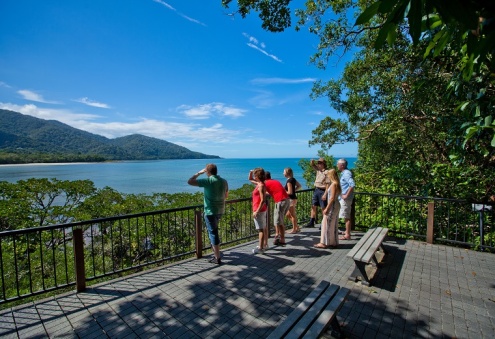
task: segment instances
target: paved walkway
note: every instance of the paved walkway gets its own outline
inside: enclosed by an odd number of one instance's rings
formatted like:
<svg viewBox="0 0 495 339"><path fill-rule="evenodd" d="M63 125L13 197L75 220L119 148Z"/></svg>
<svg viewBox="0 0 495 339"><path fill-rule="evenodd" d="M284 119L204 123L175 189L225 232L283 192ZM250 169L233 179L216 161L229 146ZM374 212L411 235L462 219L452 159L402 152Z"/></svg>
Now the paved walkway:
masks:
<svg viewBox="0 0 495 339"><path fill-rule="evenodd" d="M311 247L319 238L318 229L303 229L302 233L287 236L287 246L270 249L264 256L251 254L252 243L225 250L222 266L208 263L206 259L192 259L97 285L82 293L69 293L0 312L0 337L5 338L259 338L264 338L301 302L322 279L350 288L351 292L338 317L347 338L493 338L495 331L495 255L456 248L388 238L385 245L389 253L371 288L348 280L355 264L345 255L357 240L346 241L336 250L318 250ZM354 233L355 240L363 233Z"/></svg>

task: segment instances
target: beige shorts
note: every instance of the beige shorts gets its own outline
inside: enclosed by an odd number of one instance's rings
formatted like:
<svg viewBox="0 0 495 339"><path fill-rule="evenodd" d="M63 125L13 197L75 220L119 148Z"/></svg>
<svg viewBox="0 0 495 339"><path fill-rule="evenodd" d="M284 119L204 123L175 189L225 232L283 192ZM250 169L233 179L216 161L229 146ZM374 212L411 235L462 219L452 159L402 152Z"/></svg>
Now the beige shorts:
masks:
<svg viewBox="0 0 495 339"><path fill-rule="evenodd" d="M290 199L290 207L296 207L297 203L297 199Z"/></svg>
<svg viewBox="0 0 495 339"><path fill-rule="evenodd" d="M349 198L351 199L343 199L339 200L340 204L339 218L350 219L351 215L351 210L352 206L353 198Z"/></svg>
<svg viewBox="0 0 495 339"><path fill-rule="evenodd" d="M289 199L285 199L275 204L274 217L274 225L279 226L284 226L284 218L290 206L290 201Z"/></svg>

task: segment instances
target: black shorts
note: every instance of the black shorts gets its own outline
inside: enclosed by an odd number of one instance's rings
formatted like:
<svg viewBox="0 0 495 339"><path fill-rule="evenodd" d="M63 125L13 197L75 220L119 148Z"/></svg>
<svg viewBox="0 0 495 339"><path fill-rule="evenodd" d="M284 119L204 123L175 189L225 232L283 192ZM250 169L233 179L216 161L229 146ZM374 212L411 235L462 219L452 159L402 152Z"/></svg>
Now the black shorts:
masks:
<svg viewBox="0 0 495 339"><path fill-rule="evenodd" d="M320 188L315 188L312 200L312 205L315 206L320 206L321 208L325 208L327 205L327 201L322 199L325 190Z"/></svg>

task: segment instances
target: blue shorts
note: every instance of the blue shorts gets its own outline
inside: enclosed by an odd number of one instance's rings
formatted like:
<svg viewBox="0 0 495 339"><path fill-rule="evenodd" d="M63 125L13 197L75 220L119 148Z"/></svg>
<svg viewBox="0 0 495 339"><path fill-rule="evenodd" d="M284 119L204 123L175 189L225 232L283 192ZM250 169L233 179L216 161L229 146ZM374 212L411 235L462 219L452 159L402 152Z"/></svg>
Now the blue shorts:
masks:
<svg viewBox="0 0 495 339"><path fill-rule="evenodd" d="M218 224L220 219L222 215L221 214L217 214L215 215L204 215L204 218L210 241L212 245L219 245L220 243L220 239L218 231Z"/></svg>
<svg viewBox="0 0 495 339"><path fill-rule="evenodd" d="M312 205L315 206L320 206L322 209L326 207L327 205L327 201L322 199L323 195L325 191L319 188L315 188L312 200Z"/></svg>

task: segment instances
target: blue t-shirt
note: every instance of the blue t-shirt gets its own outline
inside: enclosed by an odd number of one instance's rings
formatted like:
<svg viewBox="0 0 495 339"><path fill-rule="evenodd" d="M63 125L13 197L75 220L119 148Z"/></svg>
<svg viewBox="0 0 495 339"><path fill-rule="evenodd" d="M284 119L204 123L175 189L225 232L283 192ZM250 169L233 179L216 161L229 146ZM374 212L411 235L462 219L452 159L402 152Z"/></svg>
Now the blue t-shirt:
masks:
<svg viewBox="0 0 495 339"><path fill-rule="evenodd" d="M204 188L204 209L206 215L211 215L224 214L225 210L225 202L226 196L228 189L228 185L226 180L217 175L212 175L209 177L197 180L198 186Z"/></svg>
<svg viewBox="0 0 495 339"><path fill-rule="evenodd" d="M342 191L342 195L347 193L350 187L355 187L355 184L352 173L350 170L346 169L344 171L343 169L340 179L340 183ZM352 199L354 195L354 190L349 197L346 199ZM339 199L341 199L341 196L339 196Z"/></svg>

